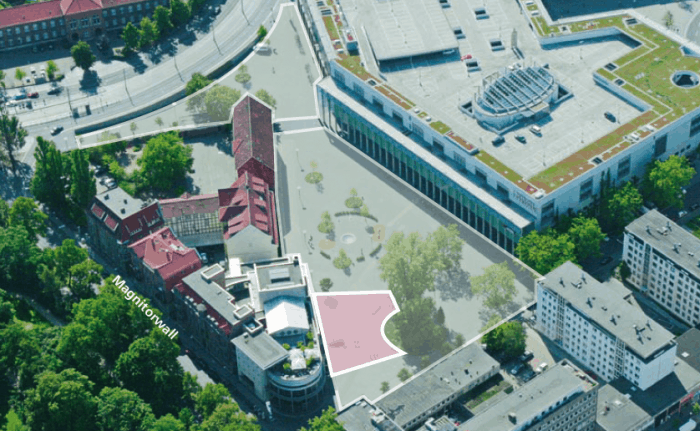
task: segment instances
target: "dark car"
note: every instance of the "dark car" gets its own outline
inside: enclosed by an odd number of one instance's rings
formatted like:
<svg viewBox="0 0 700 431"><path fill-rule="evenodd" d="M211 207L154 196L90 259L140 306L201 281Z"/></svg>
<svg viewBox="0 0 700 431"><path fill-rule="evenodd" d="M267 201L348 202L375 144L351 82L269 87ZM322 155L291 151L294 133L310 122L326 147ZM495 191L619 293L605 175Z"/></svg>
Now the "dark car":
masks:
<svg viewBox="0 0 700 431"><path fill-rule="evenodd" d="M523 135L516 135L515 138L518 141L522 143L526 143L526 137Z"/></svg>
<svg viewBox="0 0 700 431"><path fill-rule="evenodd" d="M694 211L699 208L700 208L700 203L695 203L690 206L690 210L693 211Z"/></svg>
<svg viewBox="0 0 700 431"><path fill-rule="evenodd" d="M531 370L528 369L521 377L522 377L523 381L527 382L531 380L531 379L535 377L536 373L535 373Z"/></svg>
<svg viewBox="0 0 700 431"><path fill-rule="evenodd" d="M616 118L612 113L608 111L609 112L605 112L604 115L606 119L614 123L615 121L616 123Z"/></svg>
<svg viewBox="0 0 700 431"><path fill-rule="evenodd" d="M493 145L499 145L505 142L505 138L502 137L502 136L498 136L492 140Z"/></svg>
<svg viewBox="0 0 700 431"><path fill-rule="evenodd" d="M534 358L534 357L533 353L529 351L525 351L523 354L518 357L518 360L522 362L525 362L530 360Z"/></svg>
<svg viewBox="0 0 700 431"><path fill-rule="evenodd" d="M601 260L600 265L603 266L608 264L613 261L613 257L609 256L607 256Z"/></svg>
<svg viewBox="0 0 700 431"><path fill-rule="evenodd" d="M64 129L63 126L57 126L51 129L51 135L56 135L60 133Z"/></svg>
<svg viewBox="0 0 700 431"><path fill-rule="evenodd" d="M47 94L52 95L57 95L61 93L61 87L53 87L55 88L51 88L47 93Z"/></svg>

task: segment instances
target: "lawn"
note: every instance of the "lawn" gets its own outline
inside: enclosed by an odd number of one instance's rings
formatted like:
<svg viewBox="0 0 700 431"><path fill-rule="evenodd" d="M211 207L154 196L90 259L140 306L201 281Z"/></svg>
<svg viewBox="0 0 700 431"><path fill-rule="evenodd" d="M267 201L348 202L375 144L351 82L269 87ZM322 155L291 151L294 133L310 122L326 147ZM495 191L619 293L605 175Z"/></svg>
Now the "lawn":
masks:
<svg viewBox="0 0 700 431"><path fill-rule="evenodd" d="M324 15L323 19L325 26L331 40L340 40L339 35L332 18Z"/></svg>
<svg viewBox="0 0 700 431"><path fill-rule="evenodd" d="M440 121L435 121L431 123L430 122L430 126L439 133L443 135L451 130L451 128L442 122Z"/></svg>

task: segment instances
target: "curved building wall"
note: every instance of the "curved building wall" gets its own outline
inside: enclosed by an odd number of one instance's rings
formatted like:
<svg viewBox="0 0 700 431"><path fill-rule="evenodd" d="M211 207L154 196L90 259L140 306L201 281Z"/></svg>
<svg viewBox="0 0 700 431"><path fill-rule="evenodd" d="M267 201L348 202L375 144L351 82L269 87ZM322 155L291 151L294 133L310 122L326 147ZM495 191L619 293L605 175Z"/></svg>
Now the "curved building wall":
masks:
<svg viewBox="0 0 700 431"><path fill-rule="evenodd" d="M323 396L326 379L325 367L323 361L320 361L319 365L307 375L284 380L283 375L277 371L268 370L268 388L267 392L272 405L277 409L288 412L292 414L303 412L315 408Z"/></svg>

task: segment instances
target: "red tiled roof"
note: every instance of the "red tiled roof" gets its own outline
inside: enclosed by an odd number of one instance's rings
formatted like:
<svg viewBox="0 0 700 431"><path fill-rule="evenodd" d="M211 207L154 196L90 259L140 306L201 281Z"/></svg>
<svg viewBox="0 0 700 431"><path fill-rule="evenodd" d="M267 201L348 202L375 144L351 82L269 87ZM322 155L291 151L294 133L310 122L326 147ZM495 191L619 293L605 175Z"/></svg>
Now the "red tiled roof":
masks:
<svg viewBox="0 0 700 431"><path fill-rule="evenodd" d="M61 0L53 0L53 1L33 3L4 9L0 10L0 28L10 27L16 25L37 22L53 18L59 18L62 16L61 5Z"/></svg>
<svg viewBox="0 0 700 431"><path fill-rule="evenodd" d="M179 198L161 200L160 204L164 218L172 218L181 216L186 214L203 213L215 213L218 207L218 198L217 194L209 194L193 196L186 194Z"/></svg>
<svg viewBox="0 0 700 431"><path fill-rule="evenodd" d="M268 168L274 171L274 153L272 119L272 111L262 103L248 94L234 106L233 121L233 131L235 140L233 146L235 160L237 170L251 159L257 160Z"/></svg>
<svg viewBox="0 0 700 431"><path fill-rule="evenodd" d="M64 15L68 15L75 14L92 10L98 10L102 9L102 5L101 0L60 0L60 6L62 11Z"/></svg>
<svg viewBox="0 0 700 431"><path fill-rule="evenodd" d="M166 288L170 289L183 278L201 268L201 262L195 250L185 247L177 238L167 226L134 243L130 247L142 261L152 269L157 270L166 284Z"/></svg>
<svg viewBox="0 0 700 431"><path fill-rule="evenodd" d="M122 229L120 241L124 242L129 241L137 241L156 229L158 229L163 225L163 221L158 210L158 203L154 201L154 203L142 209L127 217L123 221L124 230Z"/></svg>
<svg viewBox="0 0 700 431"><path fill-rule="evenodd" d="M277 243L276 218L274 211L273 194L265 182L245 171L230 188L219 190L219 221L227 223L227 227L224 232L224 238L228 239L248 226L252 225L261 231L271 236L275 244Z"/></svg>

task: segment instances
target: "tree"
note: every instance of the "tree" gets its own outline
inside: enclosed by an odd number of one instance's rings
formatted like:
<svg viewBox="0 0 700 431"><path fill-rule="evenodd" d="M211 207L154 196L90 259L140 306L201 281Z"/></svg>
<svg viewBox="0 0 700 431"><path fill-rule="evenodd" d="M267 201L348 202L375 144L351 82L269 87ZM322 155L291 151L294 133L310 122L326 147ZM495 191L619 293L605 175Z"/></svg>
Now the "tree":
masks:
<svg viewBox="0 0 700 431"><path fill-rule="evenodd" d="M150 431L186 431L187 429L183 423L179 420L170 414L160 417L152 426Z"/></svg>
<svg viewBox="0 0 700 431"><path fill-rule="evenodd" d="M246 84L250 81L251 77L245 64L244 64L240 66L238 71L235 77L236 82L240 83L241 84Z"/></svg>
<svg viewBox="0 0 700 431"><path fill-rule="evenodd" d="M150 18L144 17L140 23L139 31L140 39L139 44L140 48L148 47L149 46L158 39L159 35L157 26Z"/></svg>
<svg viewBox="0 0 700 431"><path fill-rule="evenodd" d="M116 361L115 372L126 388L134 391L152 406L154 412L159 416L173 411L174 406L171 399L181 399L183 392L183 370L177 359L180 347L161 331L153 329L148 337L138 339L131 344L126 352L122 353Z"/></svg>
<svg viewBox="0 0 700 431"><path fill-rule="evenodd" d="M15 75L15 79L21 82L26 75L26 72L19 68L16 68Z"/></svg>
<svg viewBox="0 0 700 431"><path fill-rule="evenodd" d="M27 423L33 430L52 431L93 431L95 422L97 407L97 401L91 393L93 383L85 376L72 369L67 369L58 374L51 372L46 372L39 376L37 387L28 391L24 406L27 418Z"/></svg>
<svg viewBox="0 0 700 431"><path fill-rule="evenodd" d="M163 123L163 121L161 117L157 117L155 120L156 124L160 127L162 127Z"/></svg>
<svg viewBox="0 0 700 431"><path fill-rule="evenodd" d="M436 248L442 260L442 265L447 272L458 268L462 257L462 249L464 245L464 241L460 237L459 231L456 224L452 224L446 227L441 226L428 236L427 243Z"/></svg>
<svg viewBox="0 0 700 431"><path fill-rule="evenodd" d="M134 134L138 127L136 123L135 122L131 122L130 125L130 129L132 133L133 134Z"/></svg>
<svg viewBox="0 0 700 431"><path fill-rule="evenodd" d="M41 211L33 199L25 197L17 197L9 211L9 221L10 225L23 227L28 234L32 242L36 242L36 235L46 233L46 221L49 217Z"/></svg>
<svg viewBox="0 0 700 431"><path fill-rule="evenodd" d="M440 325L444 325L445 321L445 315L444 311L442 307L439 307L436 313L435 318L437 324Z"/></svg>
<svg viewBox="0 0 700 431"><path fill-rule="evenodd" d="M371 215L368 208L366 204L363 204L363 205L360 210L360 215L366 218L367 218Z"/></svg>
<svg viewBox="0 0 700 431"><path fill-rule="evenodd" d="M67 183L64 168L64 163L60 151L58 151L53 142L46 140L39 136L37 139L37 146L35 152L36 166L35 173L31 181L30 190L37 200L55 210L60 210L65 209L67 201L66 196Z"/></svg>
<svg viewBox="0 0 700 431"><path fill-rule="evenodd" d="M672 27L674 23L674 19L673 14L669 11L668 10L664 16L664 23L667 28L671 28Z"/></svg>
<svg viewBox="0 0 700 431"><path fill-rule="evenodd" d="M680 209L684 207L684 200L683 187L687 186L696 172L694 168L690 166L685 156L680 157L672 155L665 161L656 160L648 170L645 179L643 188L645 195L655 203L659 208L663 209L671 206Z"/></svg>
<svg viewBox="0 0 700 431"><path fill-rule="evenodd" d="M409 379L412 375L412 374L408 369L404 368L403 368L398 372L397 377L402 381L400 382L404 382Z"/></svg>
<svg viewBox="0 0 700 431"><path fill-rule="evenodd" d="M700 404L698 404L697 402L693 404L692 409L693 415L697 415L700 414Z"/></svg>
<svg viewBox="0 0 700 431"><path fill-rule="evenodd" d="M231 112L231 108L240 97L240 92L225 86L216 85L208 91L204 99L204 104L206 112L214 121L223 121L229 119Z"/></svg>
<svg viewBox="0 0 700 431"><path fill-rule="evenodd" d="M31 238L23 226L12 226L5 229L0 229L0 286L12 286L16 288L28 288L35 289L37 280L36 271L41 252L36 245L36 240Z"/></svg>
<svg viewBox="0 0 700 431"><path fill-rule="evenodd" d="M100 431L119 431L123 430L136 431L151 431L155 419L151 407L147 404L134 392L120 388L103 388L99 394L97 405L97 426Z"/></svg>
<svg viewBox="0 0 700 431"><path fill-rule="evenodd" d="M9 226L10 220L10 207L4 199L0 199L0 228L5 228Z"/></svg>
<svg viewBox="0 0 700 431"><path fill-rule="evenodd" d="M49 60L47 63L46 71L47 75L50 80L54 80L56 72L58 72L59 68L53 60Z"/></svg>
<svg viewBox="0 0 700 431"><path fill-rule="evenodd" d="M155 8L153 17L157 28L158 34L162 35L168 33L173 27L171 20L172 14L170 9L160 5Z"/></svg>
<svg viewBox="0 0 700 431"><path fill-rule="evenodd" d="M339 423L337 420L337 415L333 407L329 407L319 416L308 420L308 424L309 428L302 427L298 431L344 431L343 423Z"/></svg>
<svg viewBox="0 0 700 431"><path fill-rule="evenodd" d="M485 325L481 328L480 332L484 332L486 331L500 322L501 318L498 314L494 313L492 314L491 314Z"/></svg>
<svg viewBox="0 0 700 431"><path fill-rule="evenodd" d="M83 41L79 41L78 43L74 45L71 49L71 55L77 67L79 67L86 71L91 68L96 60L95 56L92 52L89 44Z"/></svg>
<svg viewBox="0 0 700 431"><path fill-rule="evenodd" d="M455 343L458 347L464 345L466 341L463 335L458 333L455 338Z"/></svg>
<svg viewBox="0 0 700 431"><path fill-rule="evenodd" d="M181 139L177 133L173 132L158 134L157 136L148 140L142 155L137 162L141 169L140 174L143 181L146 186L159 190L171 190L175 184L184 180L188 172L191 170L193 162L192 153L192 148L183 144Z"/></svg>
<svg viewBox="0 0 700 431"><path fill-rule="evenodd" d="M382 393L387 393L390 388L389 382L385 381L384 380L381 384L380 389Z"/></svg>
<svg viewBox="0 0 700 431"><path fill-rule="evenodd" d="M191 95L204 88L213 82L200 73L199 72L195 72L187 83L186 86L186 94L187 96Z"/></svg>
<svg viewBox="0 0 700 431"><path fill-rule="evenodd" d="M628 279L631 275L631 270L626 262L624 260L620 263L619 268L619 274L623 281Z"/></svg>
<svg viewBox="0 0 700 431"><path fill-rule="evenodd" d="M525 330L520 322L507 322L493 329L482 337L482 341L486 346L487 351L494 353L501 353L507 358L513 358L519 356L525 351L526 345L526 335Z"/></svg>
<svg viewBox="0 0 700 431"><path fill-rule="evenodd" d="M257 36L259 40L261 40L265 38L267 34L268 33L266 28L262 25L261 24L257 31Z"/></svg>
<svg viewBox="0 0 700 431"><path fill-rule="evenodd" d="M236 403L226 403L218 406L211 416L202 422L200 427L200 431L259 431L260 427L256 424L254 419L250 419L244 412L242 412Z"/></svg>
<svg viewBox="0 0 700 431"><path fill-rule="evenodd" d="M27 135L27 131L21 126L18 118L14 116L8 116L4 111L0 117L0 144L5 157L10 161L10 165L14 176L16 173L18 162L14 153L24 146L24 141Z"/></svg>
<svg viewBox="0 0 700 431"><path fill-rule="evenodd" d="M319 283L323 292L328 292L331 288L333 285L333 283L331 279L329 278L322 278Z"/></svg>
<svg viewBox="0 0 700 431"><path fill-rule="evenodd" d="M635 219L643 204L643 199L638 190L632 183L628 182L621 188L617 190L604 202L603 209L603 213L600 218L606 231L617 234L621 233L625 227Z"/></svg>
<svg viewBox="0 0 700 431"><path fill-rule="evenodd" d="M195 402L195 409L205 418L209 418L219 405L230 403L232 402L231 395L224 385L218 384L207 383L205 387L196 395Z"/></svg>
<svg viewBox="0 0 700 431"><path fill-rule="evenodd" d="M541 234L534 230L521 239L516 248L516 251L521 260L540 274L546 274L555 268L568 261L576 262L575 250L575 246L567 234L558 235L550 229Z"/></svg>
<svg viewBox="0 0 700 431"><path fill-rule="evenodd" d="M352 261L353 260L348 257L346 252L341 247L339 254L337 258L333 260L333 265L337 268L343 270L348 268L352 265Z"/></svg>
<svg viewBox="0 0 700 431"><path fill-rule="evenodd" d="M94 297L94 292L91 285L99 283L102 280L100 275L103 267L90 259L83 260L84 261L74 265L69 268L68 286L74 294L83 299Z"/></svg>
<svg viewBox="0 0 700 431"><path fill-rule="evenodd" d="M135 49L140 46L140 33L136 26L135 26L129 21L122 32L121 38L124 40L124 51L129 52Z"/></svg>
<svg viewBox="0 0 700 431"><path fill-rule="evenodd" d="M321 218L321 222L318 226L318 230L322 233L327 233L325 234L331 233L334 229L334 224L328 211L324 211L326 212L323 212Z"/></svg>
<svg viewBox="0 0 700 431"><path fill-rule="evenodd" d="M259 89L255 94L256 97L274 109L275 107L276 109L276 102L275 98L270 95L266 90L262 89Z"/></svg>
<svg viewBox="0 0 700 431"><path fill-rule="evenodd" d="M420 368L421 370L427 368L431 363L430 356L428 355L422 355L420 361Z"/></svg>
<svg viewBox="0 0 700 431"><path fill-rule="evenodd" d="M182 0L171 0L170 5L172 14L171 19L174 26L179 26L186 23L190 17L190 11L186 3Z"/></svg>
<svg viewBox="0 0 700 431"><path fill-rule="evenodd" d="M6 85L4 81L5 77L6 76L4 71L0 71L0 87L2 87L3 89L7 86Z"/></svg>
<svg viewBox="0 0 700 431"><path fill-rule="evenodd" d="M87 152L83 150L75 150L71 152L72 165L70 183L70 197L77 210L76 213L80 215L73 218L78 221L82 221L81 226L86 223L84 214L84 210L88 208L88 206L96 194L96 184L94 176L90 172Z"/></svg>
<svg viewBox="0 0 700 431"><path fill-rule="evenodd" d="M510 302L513 298L516 292L514 281L515 277L514 273L510 270L506 261L492 265L484 269L484 274L471 277L471 285L472 291L475 295L484 297L484 305L489 308L494 309L500 309Z"/></svg>
<svg viewBox="0 0 700 431"><path fill-rule="evenodd" d="M579 216L572 220L572 224L569 230L569 235L575 247L575 252L578 260L581 261L589 257L601 257L600 246L605 237L596 219Z"/></svg>
<svg viewBox="0 0 700 431"><path fill-rule="evenodd" d="M205 1L206 0L189 0L188 5L189 5L190 15L194 15L194 13L198 11L203 5Z"/></svg>

